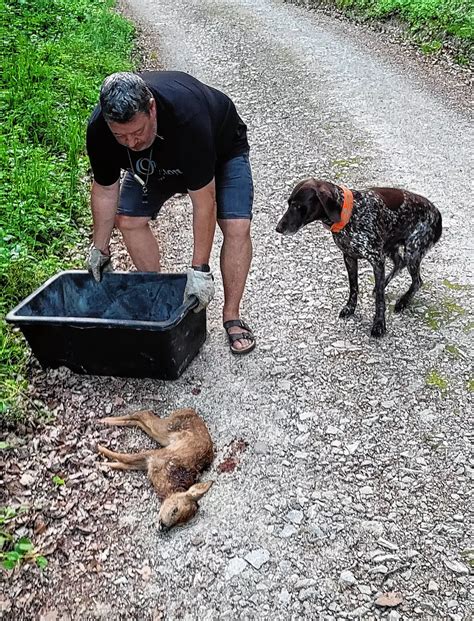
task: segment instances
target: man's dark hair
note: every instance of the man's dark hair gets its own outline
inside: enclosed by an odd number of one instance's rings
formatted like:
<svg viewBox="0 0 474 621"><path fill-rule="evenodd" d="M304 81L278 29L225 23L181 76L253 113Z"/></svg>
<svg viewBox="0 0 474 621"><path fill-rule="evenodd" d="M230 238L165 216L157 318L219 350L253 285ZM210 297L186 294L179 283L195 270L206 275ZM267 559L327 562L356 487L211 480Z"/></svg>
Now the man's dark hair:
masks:
<svg viewBox="0 0 474 621"><path fill-rule="evenodd" d="M127 72L120 72L109 75L102 84L100 92L100 102L102 113L106 121L125 123L131 120L138 112L149 113L150 100L153 96L141 77L133 73Z"/></svg>

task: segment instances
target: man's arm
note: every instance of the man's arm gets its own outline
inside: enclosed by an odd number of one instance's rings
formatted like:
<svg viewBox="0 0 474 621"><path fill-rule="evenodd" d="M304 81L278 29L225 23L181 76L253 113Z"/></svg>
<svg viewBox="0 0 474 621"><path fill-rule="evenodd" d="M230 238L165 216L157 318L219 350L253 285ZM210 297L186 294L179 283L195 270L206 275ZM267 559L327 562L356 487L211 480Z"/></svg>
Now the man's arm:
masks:
<svg viewBox="0 0 474 621"><path fill-rule="evenodd" d="M217 209L216 202L215 181L213 178L212 181L202 188L198 190L189 192L193 207L193 232L194 244L192 265L197 265L208 264L210 257L216 226L216 215Z"/></svg>
<svg viewBox="0 0 474 621"><path fill-rule="evenodd" d="M93 218L93 245L105 254L109 254L109 244L112 231L114 227L115 215L117 210L119 195L119 180L112 185L108 186L103 186L94 181L91 190L91 206Z"/></svg>

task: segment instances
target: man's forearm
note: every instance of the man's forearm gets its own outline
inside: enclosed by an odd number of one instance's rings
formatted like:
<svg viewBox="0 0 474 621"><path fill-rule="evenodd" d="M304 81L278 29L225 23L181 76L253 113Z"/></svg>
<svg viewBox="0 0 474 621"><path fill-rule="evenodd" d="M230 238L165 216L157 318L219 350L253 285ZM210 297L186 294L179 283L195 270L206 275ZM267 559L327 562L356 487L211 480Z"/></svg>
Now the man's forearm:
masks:
<svg viewBox="0 0 474 621"><path fill-rule="evenodd" d="M111 235L114 225L118 202L119 192L119 180L111 186L102 186L93 181L91 192L91 206L93 218L93 243L95 247L107 254Z"/></svg>
<svg viewBox="0 0 474 621"><path fill-rule="evenodd" d="M213 180L209 185L202 189L195 192L189 192L193 203L193 230L194 244L192 264L199 265L209 263L214 237L216 225L216 210L215 187Z"/></svg>

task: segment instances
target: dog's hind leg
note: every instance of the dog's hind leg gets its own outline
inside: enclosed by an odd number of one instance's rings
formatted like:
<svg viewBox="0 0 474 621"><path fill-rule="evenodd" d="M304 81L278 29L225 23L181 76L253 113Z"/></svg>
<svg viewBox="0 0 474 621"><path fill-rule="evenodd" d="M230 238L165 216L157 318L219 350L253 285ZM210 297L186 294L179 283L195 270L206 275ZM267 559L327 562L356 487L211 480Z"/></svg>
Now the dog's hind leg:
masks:
<svg viewBox="0 0 474 621"><path fill-rule="evenodd" d="M371 332L371 336L377 338L382 336L386 333L385 312L385 265L383 259L373 263L375 282L375 301L376 311Z"/></svg>
<svg viewBox="0 0 474 621"><path fill-rule="evenodd" d="M394 309L394 313L400 313L406 308L414 294L420 289L423 283L420 274L421 257L417 256L417 258L410 261L407 267L412 279L412 282L408 291L397 300Z"/></svg>
<svg viewBox="0 0 474 621"><path fill-rule="evenodd" d="M393 278L406 266L404 256L401 254L399 246L389 254L389 255L393 265L392 269L389 275L385 279L384 288L386 288ZM376 287L373 288L372 295L375 296L376 294Z"/></svg>
<svg viewBox="0 0 474 621"><path fill-rule="evenodd" d="M385 289L394 277L396 275L406 266L404 258L401 253L399 247L397 247L394 252L390 253L390 257L393 263L393 267L390 273L385 280Z"/></svg>
<svg viewBox="0 0 474 621"><path fill-rule="evenodd" d="M349 294L349 298L346 304L340 312L339 317L342 318L346 318L354 314L357 303L358 295L358 262L357 258L350 257L345 254L343 255L348 274L350 291Z"/></svg>

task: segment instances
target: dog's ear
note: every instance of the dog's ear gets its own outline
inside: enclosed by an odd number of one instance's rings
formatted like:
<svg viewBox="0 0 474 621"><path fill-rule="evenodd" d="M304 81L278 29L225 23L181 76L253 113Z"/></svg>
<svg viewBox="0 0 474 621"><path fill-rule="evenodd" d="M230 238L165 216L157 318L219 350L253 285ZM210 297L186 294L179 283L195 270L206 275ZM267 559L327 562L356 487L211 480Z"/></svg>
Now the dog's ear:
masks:
<svg viewBox="0 0 474 621"><path fill-rule="evenodd" d="M328 218L334 223L339 222L341 217L342 206L339 197L334 191L334 187L332 184L325 182L318 182L314 187L318 198Z"/></svg>

